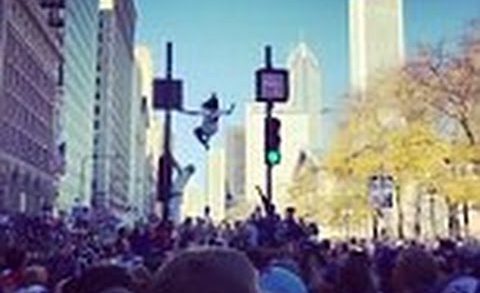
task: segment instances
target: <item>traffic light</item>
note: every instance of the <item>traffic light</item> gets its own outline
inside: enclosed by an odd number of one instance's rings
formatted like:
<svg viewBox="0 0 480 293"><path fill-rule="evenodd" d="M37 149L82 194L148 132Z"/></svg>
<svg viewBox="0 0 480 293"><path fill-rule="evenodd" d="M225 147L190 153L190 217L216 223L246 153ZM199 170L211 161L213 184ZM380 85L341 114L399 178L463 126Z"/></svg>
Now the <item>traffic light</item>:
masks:
<svg viewBox="0 0 480 293"><path fill-rule="evenodd" d="M272 166L280 164L281 160L281 151L280 153L281 137L280 133L281 125L281 121L277 118L272 117L266 118L265 129L265 160L268 165Z"/></svg>

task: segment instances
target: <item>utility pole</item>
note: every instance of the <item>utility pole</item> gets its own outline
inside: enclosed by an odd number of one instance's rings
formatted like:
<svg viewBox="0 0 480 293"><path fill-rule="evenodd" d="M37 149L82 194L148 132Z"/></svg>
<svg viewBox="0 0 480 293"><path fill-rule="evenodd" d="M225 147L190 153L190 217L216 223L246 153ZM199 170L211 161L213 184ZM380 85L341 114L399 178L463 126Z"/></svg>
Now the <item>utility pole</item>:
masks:
<svg viewBox="0 0 480 293"><path fill-rule="evenodd" d="M163 141L164 142L163 151L165 162L162 166L164 172L163 173L166 178L164 179L166 184L165 189L168 193L164 195L165 197L162 208L162 218L165 220L169 218L170 193L172 182L172 175L173 169L170 139L171 139L171 108L167 107L165 111L164 136ZM172 43L168 41L167 45L166 74L167 81L172 81L172 64L173 60Z"/></svg>
<svg viewBox="0 0 480 293"><path fill-rule="evenodd" d="M172 111L181 109L183 100L182 91L182 81L177 79L173 79L173 46L171 42L167 42L166 65L166 79L155 79L154 84L154 108L158 110L164 110L165 114L163 145L163 153L159 160L158 167L157 190L157 200L162 203L162 220L168 220L170 216L169 206L171 197L172 185L172 180L174 160L171 148L171 146Z"/></svg>
<svg viewBox="0 0 480 293"><path fill-rule="evenodd" d="M281 137L280 133L281 121L277 118L273 116L273 109L276 102L284 103L288 101L289 91L289 78L288 71L284 69L277 69L273 67L272 49L271 46L266 46L264 60L265 64L264 67L256 71L256 101L266 103L266 115L264 121L264 149L266 173L265 186L265 194L267 201L265 209L269 212L268 205L272 206L273 198L273 167L280 164L281 158L280 146L281 142Z"/></svg>
<svg viewBox="0 0 480 293"><path fill-rule="evenodd" d="M273 187L272 189L273 181L273 165L267 161L266 168L266 195L269 202L272 203L272 199ZM267 134L268 136L269 131L268 127L269 127L268 121L270 121L272 117L273 107L274 109L274 104L270 99L266 104L266 117L264 125ZM270 46L266 46L265 51L265 65L267 70L272 70L272 50Z"/></svg>

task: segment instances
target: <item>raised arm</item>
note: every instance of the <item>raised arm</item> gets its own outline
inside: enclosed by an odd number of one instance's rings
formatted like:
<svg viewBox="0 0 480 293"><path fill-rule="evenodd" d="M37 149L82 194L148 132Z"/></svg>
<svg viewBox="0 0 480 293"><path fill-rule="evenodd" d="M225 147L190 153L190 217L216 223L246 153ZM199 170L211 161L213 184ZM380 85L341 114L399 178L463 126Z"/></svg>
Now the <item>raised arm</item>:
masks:
<svg viewBox="0 0 480 293"><path fill-rule="evenodd" d="M201 110L193 110L181 109L180 112L190 115L199 116L199 115L203 115L203 111Z"/></svg>
<svg viewBox="0 0 480 293"><path fill-rule="evenodd" d="M224 115L231 115L233 112L235 108L235 104L233 102L228 109L223 110L219 110L218 113L219 116Z"/></svg>

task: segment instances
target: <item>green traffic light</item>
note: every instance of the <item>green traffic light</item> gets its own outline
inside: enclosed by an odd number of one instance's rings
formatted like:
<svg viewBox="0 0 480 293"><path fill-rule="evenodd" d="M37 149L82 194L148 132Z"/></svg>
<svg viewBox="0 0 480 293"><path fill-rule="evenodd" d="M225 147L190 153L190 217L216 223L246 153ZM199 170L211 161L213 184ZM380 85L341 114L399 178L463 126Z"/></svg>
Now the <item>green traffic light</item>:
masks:
<svg viewBox="0 0 480 293"><path fill-rule="evenodd" d="M280 163L281 159L281 155L279 151L273 150L269 150L267 154L267 158L268 162L272 165L276 165Z"/></svg>

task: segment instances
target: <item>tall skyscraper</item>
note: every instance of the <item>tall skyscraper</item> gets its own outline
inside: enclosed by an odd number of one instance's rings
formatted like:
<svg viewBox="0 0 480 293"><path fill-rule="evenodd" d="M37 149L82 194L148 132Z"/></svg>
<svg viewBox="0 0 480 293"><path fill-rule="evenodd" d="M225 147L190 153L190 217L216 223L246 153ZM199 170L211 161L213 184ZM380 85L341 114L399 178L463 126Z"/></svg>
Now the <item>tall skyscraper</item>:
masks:
<svg viewBox="0 0 480 293"><path fill-rule="evenodd" d="M322 88L321 83L320 65L316 57L306 43L301 42L288 57L287 65L290 72L290 85L291 89L289 102L285 106L286 111L309 115L309 149L316 150L320 147L321 131L322 96L321 92Z"/></svg>
<svg viewBox="0 0 480 293"><path fill-rule="evenodd" d="M144 214L151 214L155 205L156 193L156 181L158 160L162 149L162 124L160 119L156 114L153 108L153 100L152 96L153 90L152 86L154 77L153 68L153 62L150 50L147 46L139 45L135 46L135 59L142 77L141 92L142 96L146 98L146 102L148 122L148 127L146 130L146 153L148 180L147 187L149 190L150 195L144 202Z"/></svg>
<svg viewBox="0 0 480 293"><path fill-rule="evenodd" d="M142 96L146 97L149 121L149 126L147 130L147 152L149 157L150 155L154 165L156 166L162 149L162 128L161 117L155 114L155 110L153 108L153 96L152 98L153 88L152 86L154 77L153 62L150 50L149 48L143 45L137 45L135 48L135 57L144 82L142 82Z"/></svg>
<svg viewBox="0 0 480 293"><path fill-rule="evenodd" d="M0 166L0 210L17 211L25 211L29 213L36 213L46 206L52 206L56 195L57 181L55 171L56 138L55 126L59 95L58 89L60 66L62 59L59 34L55 26L55 19L40 6L40 1L14 0L2 0L0 4Z"/></svg>
<svg viewBox="0 0 480 293"><path fill-rule="evenodd" d="M131 108L134 94L132 89L134 62L134 41L136 17L136 12L133 0L117 0L112 3L102 2L100 6L99 23L97 69L95 103L94 113L95 117L93 124L94 130L93 142L94 146L94 160L92 186L95 206L105 207L117 215L122 215L129 207L130 157Z"/></svg>
<svg viewBox="0 0 480 293"><path fill-rule="evenodd" d="M227 129L226 138L226 192L232 197L227 199L227 205L233 204L244 199L245 197L245 177L246 157L245 128L242 126L232 126Z"/></svg>
<svg viewBox="0 0 480 293"><path fill-rule="evenodd" d="M91 193L91 186L93 155L93 132L95 80L98 21L98 0L66 0L64 42L62 48L64 54L63 71L63 81L62 85L63 99L60 121L62 128L62 139L65 143L65 158L66 164L65 173L61 181L57 202L60 209L67 209L73 205L75 197L88 201Z"/></svg>
<svg viewBox="0 0 480 293"><path fill-rule="evenodd" d="M375 79L377 75L401 65L404 59L404 29L403 0L350 0L349 9L350 59L350 73L351 85L354 90L365 91L368 86Z"/></svg>
<svg viewBox="0 0 480 293"><path fill-rule="evenodd" d="M148 211L145 210L146 204L150 202L149 197L151 197L151 182L149 182L149 163L147 153L147 130L149 126L149 106L147 97L143 95L143 84L153 82L143 76L140 64L141 60L138 59L137 48L135 52L134 91L134 96L132 101L131 114L131 135L130 148L131 152L130 163L130 190L131 200L136 216L144 217L148 215Z"/></svg>

